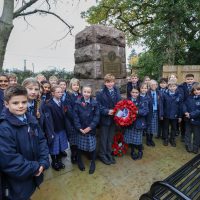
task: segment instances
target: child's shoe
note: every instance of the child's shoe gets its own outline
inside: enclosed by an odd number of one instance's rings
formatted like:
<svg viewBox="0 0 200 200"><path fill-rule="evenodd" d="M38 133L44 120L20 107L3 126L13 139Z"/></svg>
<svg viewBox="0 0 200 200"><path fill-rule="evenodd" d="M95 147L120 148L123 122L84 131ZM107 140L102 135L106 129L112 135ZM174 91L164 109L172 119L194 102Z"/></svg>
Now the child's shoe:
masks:
<svg viewBox="0 0 200 200"><path fill-rule="evenodd" d="M168 140L164 140L163 143L164 146L168 146Z"/></svg>
<svg viewBox="0 0 200 200"><path fill-rule="evenodd" d="M170 140L170 143L172 147L176 147L176 144L175 140Z"/></svg>
<svg viewBox="0 0 200 200"><path fill-rule="evenodd" d="M198 149L193 149L193 151L191 151L195 154L198 154Z"/></svg>
<svg viewBox="0 0 200 200"><path fill-rule="evenodd" d="M138 158L138 154L134 152L131 153L131 157L133 160L137 160Z"/></svg>
<svg viewBox="0 0 200 200"><path fill-rule="evenodd" d="M141 151L138 152L138 157L137 158L138 160L142 159L143 155L143 152Z"/></svg>
<svg viewBox="0 0 200 200"><path fill-rule="evenodd" d="M52 162L51 165L54 170L59 171L60 169L60 167L58 163L54 162Z"/></svg>
<svg viewBox="0 0 200 200"><path fill-rule="evenodd" d="M95 171L96 166L94 161L91 161L89 172L89 174L93 174Z"/></svg>
<svg viewBox="0 0 200 200"><path fill-rule="evenodd" d="M60 169L64 169L65 167L65 166L60 159L58 162L58 165Z"/></svg>
<svg viewBox="0 0 200 200"><path fill-rule="evenodd" d="M185 147L187 152L190 153L192 152L192 149L188 146L186 145Z"/></svg>

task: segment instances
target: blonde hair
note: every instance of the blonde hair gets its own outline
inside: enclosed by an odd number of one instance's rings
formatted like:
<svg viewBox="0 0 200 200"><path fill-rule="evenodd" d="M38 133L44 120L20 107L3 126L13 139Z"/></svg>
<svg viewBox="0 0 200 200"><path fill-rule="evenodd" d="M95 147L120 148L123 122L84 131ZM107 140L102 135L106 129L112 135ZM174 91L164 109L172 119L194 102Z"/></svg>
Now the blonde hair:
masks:
<svg viewBox="0 0 200 200"><path fill-rule="evenodd" d="M135 73L134 73L130 75L130 78L137 77L138 79L138 75Z"/></svg>
<svg viewBox="0 0 200 200"><path fill-rule="evenodd" d="M58 78L57 77L53 75L54 76L51 76L49 77L49 81L53 81L51 80L55 81L54 80L58 81Z"/></svg>
<svg viewBox="0 0 200 200"><path fill-rule="evenodd" d="M73 93L72 86L72 84L78 84L79 86L79 93L80 91L80 81L78 79L74 78L72 78L69 83L68 92Z"/></svg>
<svg viewBox="0 0 200 200"><path fill-rule="evenodd" d="M104 82L108 82L115 81L115 76L111 74L106 74L104 77Z"/></svg>

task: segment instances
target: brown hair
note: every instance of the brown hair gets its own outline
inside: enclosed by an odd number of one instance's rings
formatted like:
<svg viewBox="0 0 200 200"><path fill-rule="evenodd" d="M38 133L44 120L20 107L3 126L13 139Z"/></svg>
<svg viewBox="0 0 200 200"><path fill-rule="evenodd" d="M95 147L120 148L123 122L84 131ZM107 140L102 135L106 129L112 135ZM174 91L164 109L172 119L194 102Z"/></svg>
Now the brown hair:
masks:
<svg viewBox="0 0 200 200"><path fill-rule="evenodd" d="M194 75L192 74L186 74L185 78L189 78L190 77L194 78Z"/></svg>
<svg viewBox="0 0 200 200"><path fill-rule="evenodd" d="M55 92L57 88L62 88L58 85L54 85L56 86L51 87L51 92Z"/></svg>
<svg viewBox="0 0 200 200"><path fill-rule="evenodd" d="M191 93L192 94L194 95L194 91L196 90L200 90L200 83L196 83L192 86Z"/></svg>
<svg viewBox="0 0 200 200"><path fill-rule="evenodd" d="M10 102L9 101L12 97L21 95L26 96L27 96L27 92L26 88L20 85L17 85L13 86L9 86L4 92L4 99L6 102Z"/></svg>
<svg viewBox="0 0 200 200"><path fill-rule="evenodd" d="M108 82L115 81L115 76L111 74L106 74L104 77L104 82Z"/></svg>

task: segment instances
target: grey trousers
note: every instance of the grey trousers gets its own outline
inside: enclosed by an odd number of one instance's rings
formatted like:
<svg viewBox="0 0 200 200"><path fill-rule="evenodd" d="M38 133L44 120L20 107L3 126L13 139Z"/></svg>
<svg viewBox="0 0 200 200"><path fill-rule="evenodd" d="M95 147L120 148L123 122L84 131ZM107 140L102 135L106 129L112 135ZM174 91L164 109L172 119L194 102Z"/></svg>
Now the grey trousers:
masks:
<svg viewBox="0 0 200 200"><path fill-rule="evenodd" d="M196 125L191 124L190 122L186 122L185 125L186 130L185 133L185 145L187 145L190 149L197 150L199 149L200 141L200 130L199 132L200 127ZM192 136L193 134L193 138Z"/></svg>
<svg viewBox="0 0 200 200"><path fill-rule="evenodd" d="M103 158L107 156L109 156L110 157L112 152L112 148L113 138L115 134L115 124L111 124L110 126L102 126L100 130L100 140L99 155L102 159Z"/></svg>

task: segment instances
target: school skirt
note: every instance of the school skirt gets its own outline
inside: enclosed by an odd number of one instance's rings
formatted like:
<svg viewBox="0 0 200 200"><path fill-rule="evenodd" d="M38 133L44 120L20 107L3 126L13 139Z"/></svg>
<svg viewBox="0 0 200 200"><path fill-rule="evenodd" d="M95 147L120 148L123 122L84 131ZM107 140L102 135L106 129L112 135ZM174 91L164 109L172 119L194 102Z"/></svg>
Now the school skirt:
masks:
<svg viewBox="0 0 200 200"><path fill-rule="evenodd" d="M156 111L152 113L151 123L150 124L148 128L148 132L147 130L148 134L150 134L157 135L158 131L158 111Z"/></svg>
<svg viewBox="0 0 200 200"><path fill-rule="evenodd" d="M66 132L63 130L59 132L56 132L52 143L49 148L50 154L53 155L57 155L61 152L62 152L68 148L68 142Z"/></svg>
<svg viewBox="0 0 200 200"><path fill-rule="evenodd" d="M125 143L130 144L139 145L143 144L142 143L143 130L142 129L128 128L130 129L126 129L124 135L124 139Z"/></svg>
<svg viewBox="0 0 200 200"><path fill-rule="evenodd" d="M71 125L69 132L68 130L68 135L69 139L68 137L70 145L70 146L75 145L77 145L78 141L78 134L76 129L72 126Z"/></svg>
<svg viewBox="0 0 200 200"><path fill-rule="evenodd" d="M96 148L96 136L91 134L81 135L83 134L78 134L78 144L77 142L78 149L85 151L89 151L90 152L95 150Z"/></svg>

